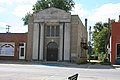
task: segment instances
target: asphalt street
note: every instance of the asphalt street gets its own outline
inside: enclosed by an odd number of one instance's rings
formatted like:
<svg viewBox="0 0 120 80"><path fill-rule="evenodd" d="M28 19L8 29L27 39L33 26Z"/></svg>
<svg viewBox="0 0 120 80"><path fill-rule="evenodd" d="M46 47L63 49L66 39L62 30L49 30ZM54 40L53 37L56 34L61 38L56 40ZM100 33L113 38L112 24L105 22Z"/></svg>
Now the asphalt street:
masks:
<svg viewBox="0 0 120 80"><path fill-rule="evenodd" d="M120 80L120 69L118 68L119 69L110 68L106 69L88 68L84 68L70 67L55 65L50 65L34 64L29 65L31 64L0 64L0 80L69 80L67 79L70 75L71 76L77 73L79 74L78 79L79 80Z"/></svg>

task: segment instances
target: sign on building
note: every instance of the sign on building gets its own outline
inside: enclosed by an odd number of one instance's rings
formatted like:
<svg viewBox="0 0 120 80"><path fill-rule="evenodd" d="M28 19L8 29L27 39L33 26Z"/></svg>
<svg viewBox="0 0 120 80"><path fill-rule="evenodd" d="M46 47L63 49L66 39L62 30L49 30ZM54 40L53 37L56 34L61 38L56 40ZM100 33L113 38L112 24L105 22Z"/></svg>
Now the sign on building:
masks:
<svg viewBox="0 0 120 80"><path fill-rule="evenodd" d="M0 42L0 56L14 56L15 43L9 43L5 42L7 43Z"/></svg>

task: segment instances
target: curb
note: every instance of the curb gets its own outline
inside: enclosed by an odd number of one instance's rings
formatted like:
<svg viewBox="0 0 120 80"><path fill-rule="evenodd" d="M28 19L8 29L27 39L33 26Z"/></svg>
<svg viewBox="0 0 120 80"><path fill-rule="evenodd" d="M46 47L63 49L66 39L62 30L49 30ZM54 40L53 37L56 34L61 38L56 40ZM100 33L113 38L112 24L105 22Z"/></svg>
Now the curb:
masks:
<svg viewBox="0 0 120 80"><path fill-rule="evenodd" d="M120 65L111 65L115 68L120 68Z"/></svg>

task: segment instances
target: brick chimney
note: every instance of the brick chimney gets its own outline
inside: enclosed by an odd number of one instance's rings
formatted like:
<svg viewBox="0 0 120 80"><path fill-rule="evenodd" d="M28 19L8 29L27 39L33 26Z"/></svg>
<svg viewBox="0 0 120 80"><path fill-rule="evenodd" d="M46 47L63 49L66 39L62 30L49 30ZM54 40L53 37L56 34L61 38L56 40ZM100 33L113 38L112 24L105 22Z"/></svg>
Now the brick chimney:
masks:
<svg viewBox="0 0 120 80"><path fill-rule="evenodd" d="M87 17L85 20L85 25L87 31Z"/></svg>
<svg viewBox="0 0 120 80"><path fill-rule="evenodd" d="M119 23L120 21L120 14L119 16Z"/></svg>

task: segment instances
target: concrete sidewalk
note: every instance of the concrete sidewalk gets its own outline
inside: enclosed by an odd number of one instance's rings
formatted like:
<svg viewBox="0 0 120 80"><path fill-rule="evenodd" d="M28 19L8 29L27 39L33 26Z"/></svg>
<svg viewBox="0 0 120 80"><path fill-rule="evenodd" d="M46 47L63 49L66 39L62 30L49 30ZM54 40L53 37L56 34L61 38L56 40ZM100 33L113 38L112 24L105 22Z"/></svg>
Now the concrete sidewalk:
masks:
<svg viewBox="0 0 120 80"><path fill-rule="evenodd" d="M112 69L117 68L111 65L107 65L95 64L89 64L91 63L83 64L78 64L67 62L44 62L38 61L34 61L28 62L30 61L26 61L16 60L18 61L14 60L0 60L0 64L17 64L30 65L42 65L49 66L58 67L62 67L75 68L79 68L92 69Z"/></svg>

